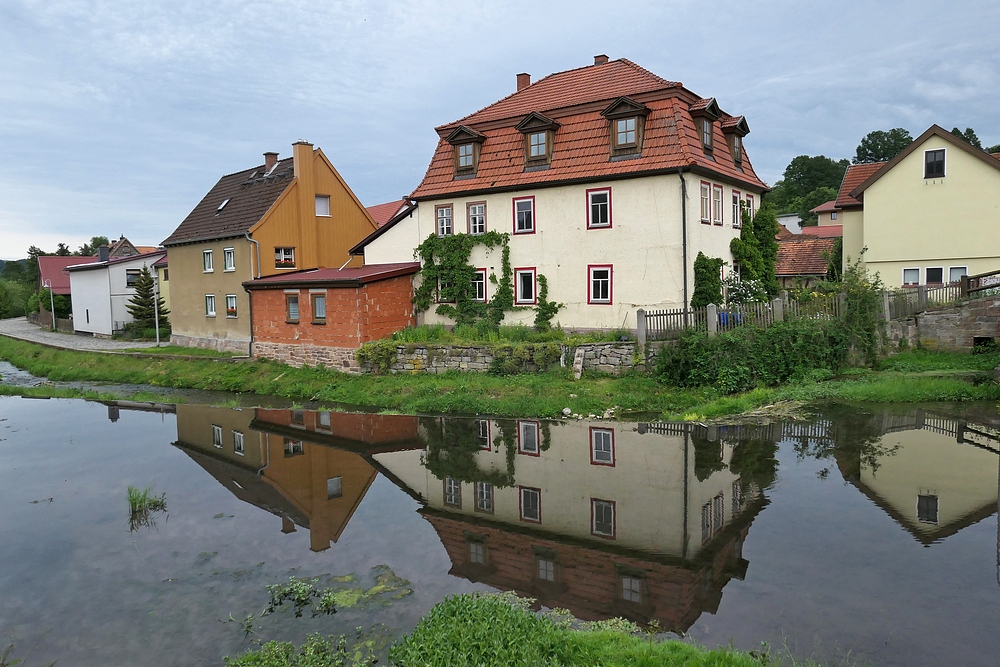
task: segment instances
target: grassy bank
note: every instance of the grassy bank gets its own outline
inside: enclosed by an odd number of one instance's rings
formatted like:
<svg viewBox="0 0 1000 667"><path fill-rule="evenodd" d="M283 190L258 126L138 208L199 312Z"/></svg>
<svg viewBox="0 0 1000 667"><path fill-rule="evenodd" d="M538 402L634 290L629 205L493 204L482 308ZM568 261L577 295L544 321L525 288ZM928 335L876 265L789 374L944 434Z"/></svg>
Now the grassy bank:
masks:
<svg viewBox="0 0 1000 667"><path fill-rule="evenodd" d="M1000 385L992 382L977 384L940 374L957 371L985 371L1000 363L1000 355L973 355L909 352L887 361L884 370L862 372L848 378L803 382L726 396L712 388L681 389L667 386L648 376L587 377L575 382L569 370L556 368L545 374L502 377L475 373L432 375L353 376L321 368L293 368L265 360L219 363L214 361L140 358L55 349L0 336L0 358L34 375L56 381L87 381L250 393L282 397L295 401L330 402L376 410L410 413L452 413L556 417L567 406L575 413L601 415L607 408L618 407L619 416L633 412L655 413L670 418L702 419L736 414L777 402L834 399L880 402L916 402L1000 399ZM39 387L28 390L7 387L2 393L72 396L72 390Z"/></svg>
<svg viewBox="0 0 1000 667"><path fill-rule="evenodd" d="M658 641L650 635L643 635L638 627L620 619L603 622L580 624L564 614L540 616L526 608L527 601L508 595L474 594L450 597L437 605L420 622L414 632L391 647L388 662L396 667L537 667L752 667L787 664L773 656L752 654L730 650L707 650L681 641ZM372 664L368 655L349 646L344 638L324 639L314 635L297 651L291 644L270 642L260 649L225 661L231 667L290 667L294 665L359 667Z"/></svg>

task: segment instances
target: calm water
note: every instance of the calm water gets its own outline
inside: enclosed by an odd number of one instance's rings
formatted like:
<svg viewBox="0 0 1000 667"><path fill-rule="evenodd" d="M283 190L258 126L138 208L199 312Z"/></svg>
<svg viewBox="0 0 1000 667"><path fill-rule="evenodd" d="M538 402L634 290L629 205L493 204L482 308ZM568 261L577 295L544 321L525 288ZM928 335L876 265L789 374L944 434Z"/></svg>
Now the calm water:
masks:
<svg viewBox="0 0 1000 667"><path fill-rule="evenodd" d="M1000 419L995 408L868 410L831 406L810 422L727 429L671 424L452 419L255 408L229 409L189 405L146 411L85 401L0 398L0 647L9 643L32 665L221 664L221 657L252 646L235 620L261 611L269 601L266 586L296 576L356 577L348 586L369 588L381 564L410 582L411 595L384 595L328 616L296 618L286 610L257 620L252 638L300 641L308 632L342 632L383 623L387 636L401 635L445 595L476 590L513 590L587 620L623 616L690 636L703 644L756 648L762 640L789 647L796 656L833 660L848 654L865 665L993 665L1000 654L997 503L1000 474ZM126 488L132 484L166 494L168 511L130 533Z"/></svg>

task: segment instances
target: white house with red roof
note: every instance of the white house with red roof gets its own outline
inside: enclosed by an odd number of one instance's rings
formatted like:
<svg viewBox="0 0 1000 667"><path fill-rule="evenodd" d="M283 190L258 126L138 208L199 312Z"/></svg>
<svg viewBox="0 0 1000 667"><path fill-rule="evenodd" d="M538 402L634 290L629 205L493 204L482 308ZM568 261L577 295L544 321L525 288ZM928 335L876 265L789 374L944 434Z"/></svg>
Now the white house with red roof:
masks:
<svg viewBox="0 0 1000 667"><path fill-rule="evenodd" d="M79 263L65 268L69 275L73 313L73 324L75 332L108 337L134 319L126 307L135 294L135 285L144 267L155 273L153 265L166 258L167 250L161 249L146 253L115 258L107 256L107 248L101 247L99 261L85 261L92 258L76 258L87 263Z"/></svg>
<svg viewBox="0 0 1000 667"><path fill-rule="evenodd" d="M517 75L517 90L507 97L457 121L435 128L440 140L423 180L409 197L416 207L406 207L351 251L376 264L412 261L415 248L431 235L482 234L491 230L508 233L515 303L526 308L508 313L506 322L533 322L541 275L547 278L550 300L564 304L553 320L568 328L634 328L636 309L678 308L688 302L693 289L693 262L699 251L731 262L730 241L739 235L743 206L755 211L767 186L755 173L742 143L750 128L744 118L723 112L714 98L704 98L629 61L597 56L593 65L550 75L532 83L528 74ZM479 269L471 287L473 299L491 300L497 287L490 277L502 275L501 249L476 245L469 260ZM451 323L432 308L420 316L424 323Z"/></svg>

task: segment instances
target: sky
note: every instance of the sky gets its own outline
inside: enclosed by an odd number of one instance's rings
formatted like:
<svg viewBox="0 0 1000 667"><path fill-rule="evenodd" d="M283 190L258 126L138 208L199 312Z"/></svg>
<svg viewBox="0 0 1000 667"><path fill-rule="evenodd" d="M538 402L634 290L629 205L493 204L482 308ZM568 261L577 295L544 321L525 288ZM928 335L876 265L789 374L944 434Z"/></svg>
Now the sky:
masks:
<svg viewBox="0 0 1000 667"><path fill-rule="evenodd" d="M438 139L432 128L462 117L515 91L515 74L528 71L533 79L592 63L595 54L628 59L703 96L716 98L725 112L746 117L751 129L744 146L760 177L773 185L793 156L804 154L851 158L860 139L871 130L904 127L915 137L933 124L974 128L985 145L1000 144L1000 39L1000 2L977 1L810 2L806 0L610 2L299 1L0 0L0 260L24 257L30 244L52 253L60 241L75 248L97 234L153 246L166 238L222 175L261 164L265 150L291 155L291 144L301 138L321 147L365 205L377 204L409 194L421 180Z"/></svg>

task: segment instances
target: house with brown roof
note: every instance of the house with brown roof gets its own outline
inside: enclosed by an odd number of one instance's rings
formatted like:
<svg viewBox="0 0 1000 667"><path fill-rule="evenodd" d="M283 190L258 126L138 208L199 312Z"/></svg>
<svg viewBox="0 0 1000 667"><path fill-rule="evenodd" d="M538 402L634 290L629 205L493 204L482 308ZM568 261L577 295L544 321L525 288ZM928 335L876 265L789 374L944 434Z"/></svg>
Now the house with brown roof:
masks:
<svg viewBox="0 0 1000 667"><path fill-rule="evenodd" d="M693 261L699 251L731 261L729 242L739 234L743 207L755 210L767 187L755 173L742 141L750 129L745 118L724 112L715 98L704 98L625 59L613 60L597 55L593 65L554 74L532 83L528 74L518 74L516 92L472 114L436 128L439 140L423 180L409 197L417 207L404 210L351 251L364 254L366 263L396 263L412 260L414 249L431 235L482 234L493 231L509 234L511 285L518 310L507 313L506 322L532 323L542 276L546 277L549 300L565 304L554 318L561 326L580 328L635 327L635 309L679 307L688 301L693 287ZM493 298L502 275L502 249L476 245L469 260L478 270L470 288L471 298L485 302ZM451 320L432 309L419 315L422 322L451 324Z"/></svg>
<svg viewBox="0 0 1000 667"><path fill-rule="evenodd" d="M827 238L802 235L789 235L779 239L779 244L775 272L776 277L783 288L808 287L815 283L826 279L828 271L830 259L835 250L836 238L826 237Z"/></svg>
<svg viewBox="0 0 1000 667"><path fill-rule="evenodd" d="M168 252L172 309L172 344L222 349L248 353L251 337L249 298L241 284L248 280L320 267L361 266L361 259L350 256L348 250L378 226L322 151L303 141L294 143L292 157L279 160L277 152L264 153L264 164L223 176L164 242Z"/></svg>
<svg viewBox="0 0 1000 667"><path fill-rule="evenodd" d="M933 125L889 162L853 165L846 172L835 204L843 213L844 265L860 257L871 272L877 272L888 287L935 286L958 281L961 277L1000 269L1000 159L963 141L938 125Z"/></svg>

